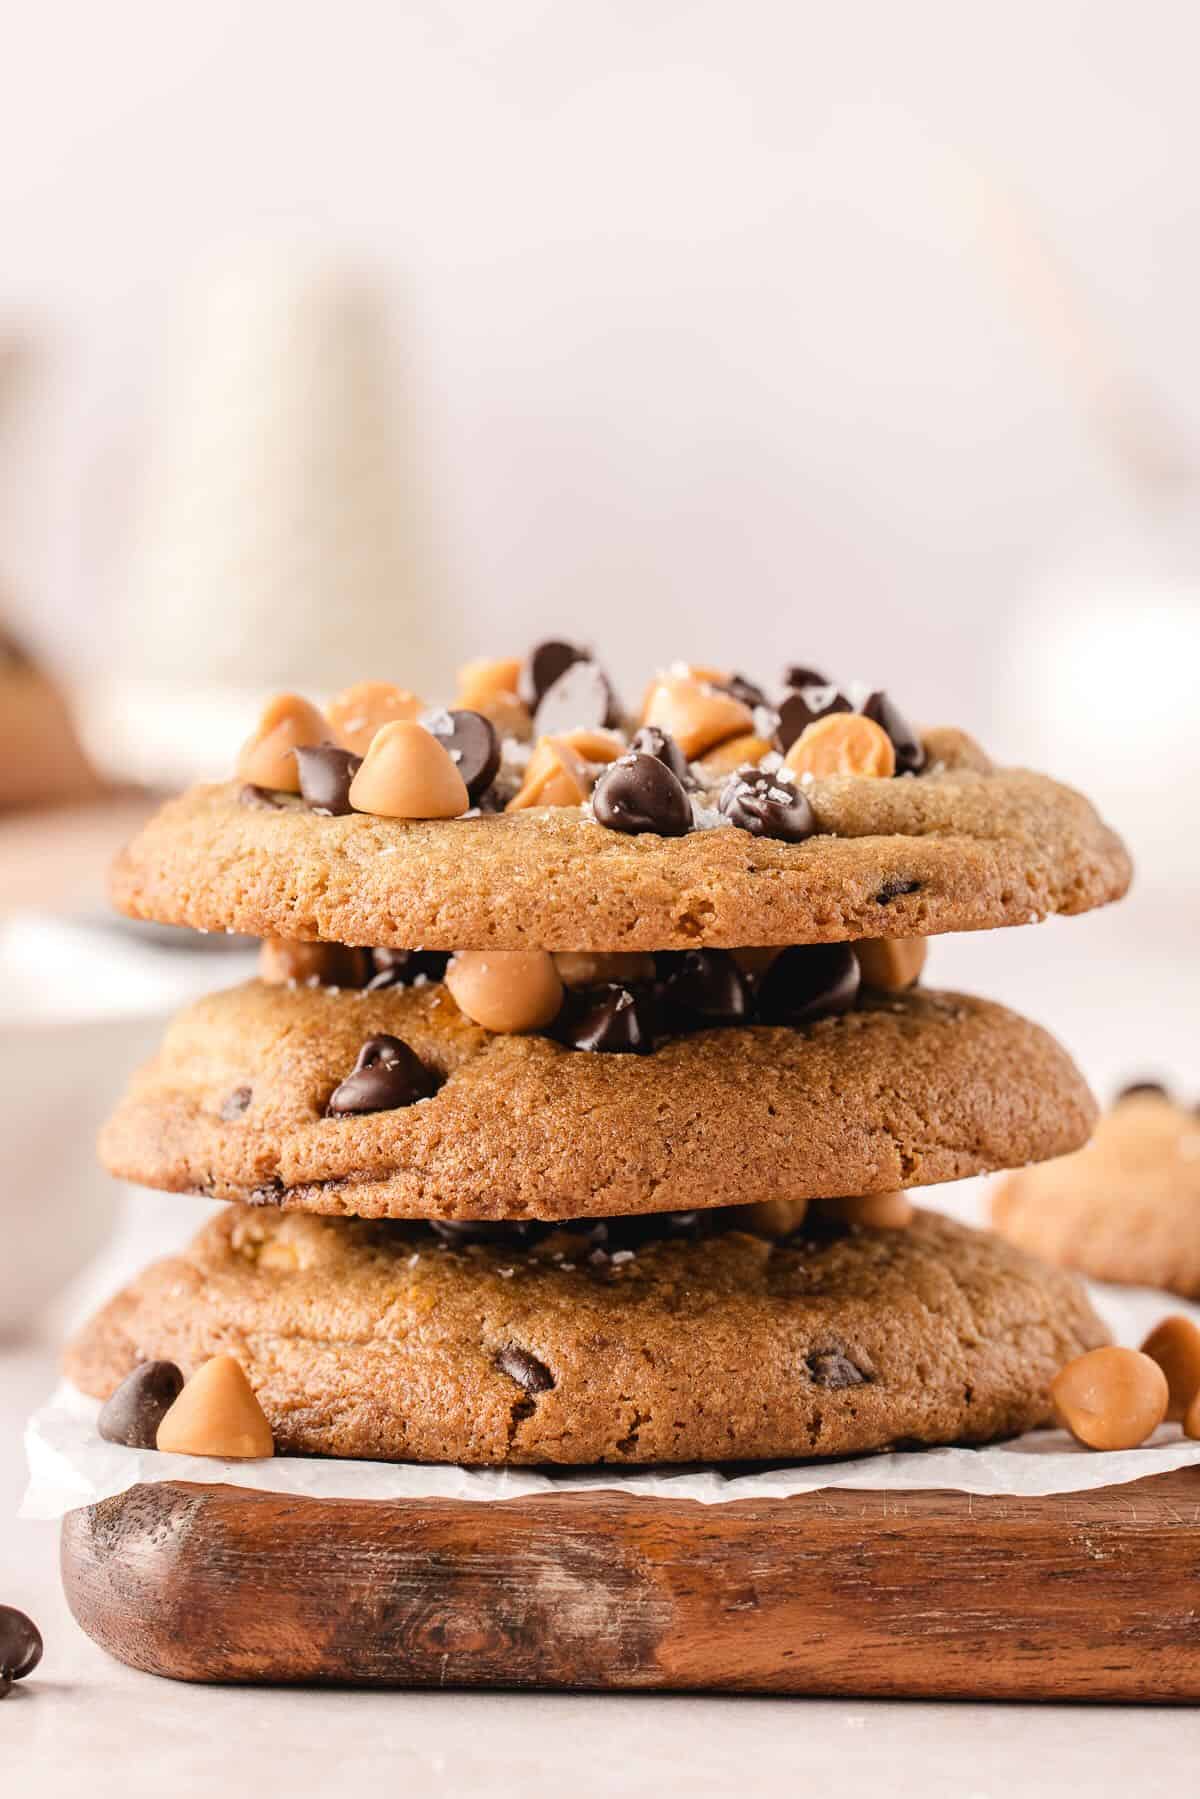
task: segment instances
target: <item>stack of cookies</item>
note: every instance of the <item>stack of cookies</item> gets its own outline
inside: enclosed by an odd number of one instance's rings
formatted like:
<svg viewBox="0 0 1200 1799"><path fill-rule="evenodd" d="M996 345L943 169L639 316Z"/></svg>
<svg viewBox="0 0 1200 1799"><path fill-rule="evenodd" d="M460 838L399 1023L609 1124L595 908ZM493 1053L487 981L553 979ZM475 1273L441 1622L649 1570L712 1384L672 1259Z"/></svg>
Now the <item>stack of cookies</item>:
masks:
<svg viewBox="0 0 1200 1799"><path fill-rule="evenodd" d="M926 937L1081 912L1121 896L1130 878L1125 850L1082 797L1035 773L999 768L960 730L914 731L886 692L840 688L809 668L791 668L772 694L741 675L677 664L655 677L632 719L590 653L551 641L524 659L470 664L448 709L384 682L364 682L321 710L292 694L271 701L230 782L197 788L166 806L117 861L113 897L129 916L264 938L260 978L182 1013L106 1128L101 1153L118 1177L229 1202L183 1254L146 1270L86 1326L67 1354L70 1375L90 1395L125 1394L108 1434L153 1444L167 1406L171 1448L262 1453L248 1394L284 1453L471 1463L645 1463L805 1458L1001 1437L1048 1421L1051 1377L1105 1336L1075 1279L993 1236L914 1209L904 1190L1061 1156L1085 1143L1095 1115L1086 1084L1053 1038L999 1005L922 984Z"/></svg>

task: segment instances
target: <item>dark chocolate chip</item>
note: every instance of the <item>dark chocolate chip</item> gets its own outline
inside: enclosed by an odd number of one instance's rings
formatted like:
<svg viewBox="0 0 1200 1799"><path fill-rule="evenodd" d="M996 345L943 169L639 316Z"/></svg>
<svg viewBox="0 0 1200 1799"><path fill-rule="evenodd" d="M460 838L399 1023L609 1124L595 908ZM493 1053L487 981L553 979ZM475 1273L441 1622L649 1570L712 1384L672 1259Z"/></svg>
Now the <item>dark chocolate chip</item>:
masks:
<svg viewBox="0 0 1200 1799"><path fill-rule="evenodd" d="M502 1221L494 1220L428 1220L428 1226L446 1246L458 1247L476 1243L486 1243L516 1249L529 1247L560 1226L554 1223L534 1220Z"/></svg>
<svg viewBox="0 0 1200 1799"><path fill-rule="evenodd" d="M830 1349L813 1353L806 1358L806 1365L813 1384L829 1389L838 1390L867 1383L871 1377L840 1351Z"/></svg>
<svg viewBox="0 0 1200 1799"><path fill-rule="evenodd" d="M40 1632L28 1616L14 1607L0 1604L0 1673L10 1681L19 1681L31 1673L42 1659L43 1643Z"/></svg>
<svg viewBox="0 0 1200 1799"><path fill-rule="evenodd" d="M789 693L779 704L777 734L781 749L786 752L808 726L816 720L834 713L853 711L848 699L831 684L821 685L808 685Z"/></svg>
<svg viewBox="0 0 1200 1799"><path fill-rule="evenodd" d="M666 837L687 835L692 826L691 804L682 783L666 764L646 753L632 751L606 768L597 781L592 798L594 815L601 825L629 834L654 833Z"/></svg>
<svg viewBox="0 0 1200 1799"><path fill-rule="evenodd" d="M374 972L367 983L368 990L374 991L393 986L409 986L421 977L433 982L439 982L443 979L449 960L450 953L419 950L410 951L379 948L370 952Z"/></svg>
<svg viewBox="0 0 1200 1799"><path fill-rule="evenodd" d="M614 696L606 676L595 662L585 660L572 663L543 693L533 720L537 735L563 734L576 729L600 729L615 723L616 711Z"/></svg>
<svg viewBox="0 0 1200 1799"><path fill-rule="evenodd" d="M919 892L922 884L917 880L908 880L898 877L892 877L885 881L874 897L875 903L882 906L890 904L894 899Z"/></svg>
<svg viewBox="0 0 1200 1799"><path fill-rule="evenodd" d="M231 1091L222 1102L219 1111L220 1120L230 1123L245 1114L250 1105L252 1098L252 1088L248 1085L240 1085Z"/></svg>
<svg viewBox="0 0 1200 1799"><path fill-rule="evenodd" d="M641 726L630 743L631 752L649 755L664 765L675 775L685 790L694 788L696 784L687 759L675 738L656 725Z"/></svg>
<svg viewBox="0 0 1200 1799"><path fill-rule="evenodd" d="M760 1014L765 1021L776 1024L797 1025L845 1011L854 1004L860 983L859 964L851 946L843 943L795 946L786 949L774 960L763 978L758 995Z"/></svg>
<svg viewBox="0 0 1200 1799"><path fill-rule="evenodd" d="M1130 1097L1141 1095L1153 1095L1165 1098L1169 1097L1168 1090L1164 1084L1153 1080L1140 1080L1126 1084L1118 1091L1115 1098L1115 1103Z"/></svg>
<svg viewBox="0 0 1200 1799"><path fill-rule="evenodd" d="M809 667L802 665L789 665L784 674L784 684L788 689L797 690L809 687L827 687L831 685L827 676Z"/></svg>
<svg viewBox="0 0 1200 1799"><path fill-rule="evenodd" d="M497 1368L523 1388L527 1394L532 1395L550 1390L556 1385L548 1367L527 1351L517 1346L505 1346L498 1351L494 1359Z"/></svg>
<svg viewBox="0 0 1200 1799"><path fill-rule="evenodd" d="M352 813L348 790L364 758L331 744L314 747L299 748L294 752L298 769L301 797L309 810L324 816L343 816Z"/></svg>
<svg viewBox="0 0 1200 1799"><path fill-rule="evenodd" d="M613 983L576 989L568 993L562 1010L553 1028L556 1036L570 1047L581 1051L605 1053L648 1054L653 1050L657 1019L654 995L650 988Z"/></svg>
<svg viewBox="0 0 1200 1799"><path fill-rule="evenodd" d="M883 690L871 694L862 707L862 713L882 728L891 740L895 754L897 775L908 773L917 774L924 768L926 760L925 750L917 733Z"/></svg>
<svg viewBox="0 0 1200 1799"><path fill-rule="evenodd" d="M181 1371L172 1361L151 1360L140 1363L122 1382L103 1406L98 1419L98 1433L104 1440L130 1447L155 1449L158 1426L182 1389L185 1380Z"/></svg>
<svg viewBox="0 0 1200 1799"><path fill-rule="evenodd" d="M731 776L721 794L719 808L734 826L757 836L789 842L800 842L815 834L818 826L811 804L785 767L768 773L751 764L741 767Z"/></svg>
<svg viewBox="0 0 1200 1799"><path fill-rule="evenodd" d="M523 695L530 710L536 712L545 693L572 665L584 661L592 661L589 652L560 640L548 640L536 646L528 656L522 678Z"/></svg>
<svg viewBox="0 0 1200 1799"><path fill-rule="evenodd" d="M430 731L450 754L467 789L470 802L474 805L494 780L500 765L501 753L499 736L490 721L474 710L452 710L427 715L424 722Z"/></svg>
<svg viewBox="0 0 1200 1799"><path fill-rule="evenodd" d="M742 675L735 673L726 681L717 684L719 691L726 693L752 710L769 705L765 693L759 686Z"/></svg>
<svg viewBox="0 0 1200 1799"><path fill-rule="evenodd" d="M239 789L238 800L240 805L253 809L264 809L268 810L281 809L281 803L270 790L246 783Z"/></svg>
<svg viewBox="0 0 1200 1799"><path fill-rule="evenodd" d="M695 950L678 953L670 961L661 987L668 1029L687 1030L745 1023L751 1012L751 991L745 976L730 953L722 950Z"/></svg>
<svg viewBox="0 0 1200 1799"><path fill-rule="evenodd" d="M434 1077L408 1045L392 1035L380 1034L371 1037L363 1044L353 1070L333 1092L327 1106L327 1116L366 1114L403 1107L429 1096L434 1090Z"/></svg>

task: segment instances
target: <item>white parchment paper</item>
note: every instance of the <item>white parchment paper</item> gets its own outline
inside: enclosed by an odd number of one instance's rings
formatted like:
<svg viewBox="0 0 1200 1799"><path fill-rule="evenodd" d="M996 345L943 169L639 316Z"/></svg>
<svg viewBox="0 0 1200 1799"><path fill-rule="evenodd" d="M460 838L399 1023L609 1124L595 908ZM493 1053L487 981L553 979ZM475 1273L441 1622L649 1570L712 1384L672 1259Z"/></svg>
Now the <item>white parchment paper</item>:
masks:
<svg viewBox="0 0 1200 1799"><path fill-rule="evenodd" d="M162 1481L220 1483L317 1498L388 1499L449 1498L482 1501L591 1489L719 1503L751 1498L783 1498L837 1486L888 1490L947 1489L992 1496L1035 1496L1108 1486L1200 1463L1200 1442L1184 1439L1178 1425L1165 1426L1141 1449L1116 1453L1088 1452L1061 1431L1041 1431L992 1447L934 1449L825 1462L731 1468L691 1467L617 1471L601 1468L549 1472L527 1469L478 1469L279 1456L251 1463L132 1450L103 1441L95 1430L98 1405L64 1382L30 1421L25 1437L30 1477L20 1516L47 1520L141 1484ZM1154 1291L1091 1286L1091 1298L1118 1341L1135 1344L1168 1312L1183 1312L1200 1323L1200 1309Z"/></svg>

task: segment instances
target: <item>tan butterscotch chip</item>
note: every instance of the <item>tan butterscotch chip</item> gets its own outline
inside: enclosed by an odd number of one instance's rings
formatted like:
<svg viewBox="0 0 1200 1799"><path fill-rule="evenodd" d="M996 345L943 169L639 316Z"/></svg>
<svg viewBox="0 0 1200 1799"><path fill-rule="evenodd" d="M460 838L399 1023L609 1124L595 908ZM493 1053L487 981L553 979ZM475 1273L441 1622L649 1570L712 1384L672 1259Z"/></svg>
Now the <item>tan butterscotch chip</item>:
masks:
<svg viewBox="0 0 1200 1799"><path fill-rule="evenodd" d="M1162 1370L1167 1380L1168 1394L1167 1418L1173 1421L1183 1420L1192 1404L1200 1394L1200 1327L1187 1316L1171 1315L1158 1324L1147 1336L1141 1347L1142 1353L1150 1357Z"/></svg>
<svg viewBox="0 0 1200 1799"><path fill-rule="evenodd" d="M891 740L879 725L861 714L848 712L827 714L808 725L786 753L785 765L798 775L808 774L815 778L844 775L890 778L896 771L895 752Z"/></svg>
<svg viewBox="0 0 1200 1799"><path fill-rule="evenodd" d="M501 739L512 739L524 743L529 741L533 733L532 715L518 695L501 691L484 698L472 709L478 711L490 721Z"/></svg>
<svg viewBox="0 0 1200 1799"><path fill-rule="evenodd" d="M467 951L454 956L447 967L445 982L462 1013L473 1022L492 1032L523 1032L542 1028L555 1018L563 1001L563 985L551 955L543 951Z"/></svg>
<svg viewBox="0 0 1200 1799"><path fill-rule="evenodd" d="M635 983L654 980L655 964L652 954L641 952L556 952L553 958L564 986L575 988L611 983Z"/></svg>
<svg viewBox="0 0 1200 1799"><path fill-rule="evenodd" d="M186 1383L158 1426L156 1442L159 1451L233 1459L263 1459L275 1454L271 1427L239 1362L230 1355L218 1355L203 1363Z"/></svg>
<svg viewBox="0 0 1200 1799"><path fill-rule="evenodd" d="M296 984L356 988L363 987L372 973L368 951L333 944L267 939L262 943L259 954L259 979L274 985Z"/></svg>
<svg viewBox="0 0 1200 1799"><path fill-rule="evenodd" d="M746 764L756 764L775 747L770 742L754 733L737 735L705 754L700 763L701 773L712 782Z"/></svg>
<svg viewBox="0 0 1200 1799"><path fill-rule="evenodd" d="M623 737L617 732L601 727L595 728L582 727L555 734L554 740L566 745L585 761L590 763L609 764L627 752L627 746Z"/></svg>
<svg viewBox="0 0 1200 1799"><path fill-rule="evenodd" d="M547 736L539 739L530 758L520 790L508 803L506 811L513 812L539 807L572 807L582 805L591 792L592 780L585 759L564 738Z"/></svg>
<svg viewBox="0 0 1200 1799"><path fill-rule="evenodd" d="M384 681L363 681L345 690L329 703L327 713L341 746L357 755L365 756L377 731L387 723L416 720L425 709L424 703L417 695Z"/></svg>
<svg viewBox="0 0 1200 1799"><path fill-rule="evenodd" d="M800 1228L804 1222L809 1203L806 1199L774 1199L728 1208L731 1224L774 1240L782 1240Z"/></svg>
<svg viewBox="0 0 1200 1799"><path fill-rule="evenodd" d="M1068 1363L1051 1383L1051 1396L1058 1419L1082 1444L1097 1450L1119 1450L1137 1447L1153 1434L1166 1416L1169 1395L1167 1379L1161 1367L1145 1353L1124 1347L1110 1346L1092 1350Z"/></svg>
<svg viewBox="0 0 1200 1799"><path fill-rule="evenodd" d="M1183 1419L1183 1428L1185 1436L1191 1439L1200 1439L1200 1393L1196 1394Z"/></svg>
<svg viewBox="0 0 1200 1799"><path fill-rule="evenodd" d="M913 986L920 977L926 963L928 951L927 938L860 940L853 945L864 984L882 992L902 992Z"/></svg>
<svg viewBox="0 0 1200 1799"><path fill-rule="evenodd" d="M243 781L265 789L294 793L300 790L299 775L294 751L299 748L316 747L329 741L332 733L329 723L316 707L295 693L282 693L274 697L264 709L255 732L244 744L238 758L237 773Z"/></svg>
<svg viewBox="0 0 1200 1799"><path fill-rule="evenodd" d="M731 738L752 733L754 720L750 709L732 696L690 674L669 674L659 678L650 691L643 722L660 728L673 737L686 757L695 760Z"/></svg>
<svg viewBox="0 0 1200 1799"><path fill-rule="evenodd" d="M483 711L488 703L501 696L517 697L521 665L520 658L488 659L471 660L458 670L458 708Z"/></svg>
<svg viewBox="0 0 1200 1799"><path fill-rule="evenodd" d="M893 1191L822 1201L822 1209L832 1210L847 1225L870 1229L904 1229L911 1225L915 1209L904 1191Z"/></svg>
<svg viewBox="0 0 1200 1799"><path fill-rule="evenodd" d="M416 722L401 721L383 725L376 733L348 792L353 810L385 818L419 820L458 818L470 805L467 789L454 761L438 739Z"/></svg>

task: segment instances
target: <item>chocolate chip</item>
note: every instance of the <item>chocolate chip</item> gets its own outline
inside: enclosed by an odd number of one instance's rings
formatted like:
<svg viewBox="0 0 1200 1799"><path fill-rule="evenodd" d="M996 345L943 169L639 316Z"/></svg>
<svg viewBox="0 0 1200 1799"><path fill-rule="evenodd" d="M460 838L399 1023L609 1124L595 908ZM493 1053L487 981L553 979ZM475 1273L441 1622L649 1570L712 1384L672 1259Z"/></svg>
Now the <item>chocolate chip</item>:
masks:
<svg viewBox="0 0 1200 1799"><path fill-rule="evenodd" d="M838 1390L866 1383L872 1378L840 1351L830 1349L813 1353L806 1358L806 1365L813 1384L829 1389Z"/></svg>
<svg viewBox="0 0 1200 1799"><path fill-rule="evenodd" d="M222 1102L219 1111L219 1118L225 1122L233 1122L244 1114L250 1106L252 1098L252 1088L247 1085L240 1085L231 1091Z"/></svg>
<svg viewBox="0 0 1200 1799"><path fill-rule="evenodd" d="M734 826L757 836L795 843L814 835L818 827L815 815L808 799L785 768L768 773L751 764L738 769L730 778L721 794L719 808Z"/></svg>
<svg viewBox="0 0 1200 1799"><path fill-rule="evenodd" d="M687 759L675 738L656 725L641 726L630 743L631 752L649 755L666 766L686 790L694 788L696 784Z"/></svg>
<svg viewBox="0 0 1200 1799"><path fill-rule="evenodd" d="M298 769L301 797L309 810L324 816L345 816L353 811L349 799L349 789L355 775L362 764L363 758L337 746L324 745L298 749L294 752Z"/></svg>
<svg viewBox="0 0 1200 1799"><path fill-rule="evenodd" d="M451 1247L458 1247L476 1243L496 1244L513 1249L527 1248L560 1226L547 1222L532 1220L505 1221L491 1220L434 1220L427 1221L429 1227L442 1242Z"/></svg>
<svg viewBox="0 0 1200 1799"><path fill-rule="evenodd" d="M601 986L577 989L567 994L563 1009L554 1025L554 1034L569 1047L582 1051L604 1053L648 1054L653 1050L657 1011L650 988L608 983Z"/></svg>
<svg viewBox="0 0 1200 1799"><path fill-rule="evenodd" d="M532 711L536 711L545 693L573 664L591 660L589 652L560 640L548 640L536 646L530 653L523 671L522 684L526 701Z"/></svg>
<svg viewBox="0 0 1200 1799"><path fill-rule="evenodd" d="M598 779L592 797L593 814L601 825L629 834L654 833L666 837L687 835L692 825L691 804L681 782L666 764L646 753L631 752L610 765Z"/></svg>
<svg viewBox="0 0 1200 1799"><path fill-rule="evenodd" d="M433 1076L408 1045L394 1036L379 1033L363 1043L353 1070L332 1093L326 1109L327 1116L367 1114L406 1106L430 1095L434 1090Z"/></svg>
<svg viewBox="0 0 1200 1799"><path fill-rule="evenodd" d="M811 668L801 665L789 665L785 671L784 684L789 689L797 690L809 687L823 688L831 685L827 676Z"/></svg>
<svg viewBox="0 0 1200 1799"><path fill-rule="evenodd" d="M743 675L735 673L726 681L718 684L719 691L724 692L753 710L759 707L767 706L768 702L764 691L756 684Z"/></svg>
<svg viewBox="0 0 1200 1799"><path fill-rule="evenodd" d="M924 768L926 760L925 750L916 732L885 692L881 690L871 694L862 707L862 713L882 728L891 740L895 754L897 775L908 773L917 774Z"/></svg>
<svg viewBox="0 0 1200 1799"><path fill-rule="evenodd" d="M859 964L850 944L794 946L786 949L774 960L763 978L758 995L759 1011L765 1022L788 1025L804 1024L816 1019L846 1011L855 1002L860 982Z"/></svg>
<svg viewBox="0 0 1200 1799"><path fill-rule="evenodd" d="M1114 1103L1118 1103L1127 1098L1139 1095L1153 1095L1165 1098L1169 1097L1168 1090L1164 1084L1153 1080L1139 1080L1125 1085L1117 1092Z"/></svg>
<svg viewBox="0 0 1200 1799"><path fill-rule="evenodd" d="M670 1029L685 1030L739 1024L747 1021L751 1011L751 991L746 979L731 953L719 950L685 951L664 959L665 977L662 982L662 997Z"/></svg>
<svg viewBox="0 0 1200 1799"><path fill-rule="evenodd" d="M476 803L495 778L500 766L501 753L499 737L491 721L474 710L451 710L427 715L423 722L451 756L466 787L472 804Z"/></svg>
<svg viewBox="0 0 1200 1799"><path fill-rule="evenodd" d="M586 660L573 663L543 693L535 715L534 726L537 735L551 735L569 732L575 729L600 729L615 723L616 709L613 693L606 676L596 663Z"/></svg>
<svg viewBox="0 0 1200 1799"><path fill-rule="evenodd" d="M433 982L439 982L443 979L451 953L419 950L410 951L379 948L370 952L374 972L367 983L368 991L375 991L394 986L409 986L421 978Z"/></svg>
<svg viewBox="0 0 1200 1799"><path fill-rule="evenodd" d="M37 1667L43 1655L43 1642L40 1632L28 1616L14 1607L0 1604L0 1682L10 1683L23 1679Z"/></svg>
<svg viewBox="0 0 1200 1799"><path fill-rule="evenodd" d="M238 803L252 809L263 809L267 810L282 809L282 803L268 790L248 783L239 788Z"/></svg>
<svg viewBox="0 0 1200 1799"><path fill-rule="evenodd" d="M816 720L833 713L853 711L850 701L831 684L819 685L806 684L798 690L789 693L779 704L777 734L781 748L785 753L807 727Z"/></svg>
<svg viewBox="0 0 1200 1799"><path fill-rule="evenodd" d="M185 1380L181 1371L172 1361L151 1360L140 1363L122 1382L103 1406L98 1419L98 1433L104 1440L134 1448L154 1449L159 1424L182 1389Z"/></svg>
<svg viewBox="0 0 1200 1799"><path fill-rule="evenodd" d="M498 1351L494 1359L497 1368L523 1388L527 1394L532 1395L550 1390L556 1385L549 1370L542 1362L527 1351L517 1346L505 1346Z"/></svg>
<svg viewBox="0 0 1200 1799"><path fill-rule="evenodd" d="M917 880L906 880L900 877L892 877L885 881L874 897L875 903L882 906L890 904L892 900L920 891L921 883Z"/></svg>

